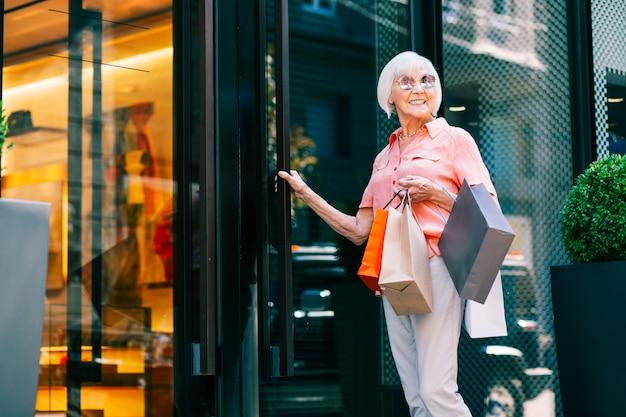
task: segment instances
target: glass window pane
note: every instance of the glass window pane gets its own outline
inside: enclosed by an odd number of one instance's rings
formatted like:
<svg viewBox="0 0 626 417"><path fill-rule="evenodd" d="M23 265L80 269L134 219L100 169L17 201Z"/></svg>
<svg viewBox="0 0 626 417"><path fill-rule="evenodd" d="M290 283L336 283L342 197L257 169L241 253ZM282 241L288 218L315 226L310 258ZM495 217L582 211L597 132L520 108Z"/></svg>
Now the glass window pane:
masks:
<svg viewBox="0 0 626 417"><path fill-rule="evenodd" d="M167 201L172 197L172 124L172 29L171 0L82 3L59 0L27 3L5 2L3 89L3 105L11 127L7 141L14 146L2 155L2 197L51 202L52 207L45 322L41 356L41 375L36 404L36 412L65 414L67 410L92 410L108 416L137 415L172 415L171 395L172 359L171 339L173 328L171 274L167 271L171 258L171 231L156 232L167 217ZM76 371L83 373L83 382L70 377Z"/></svg>
<svg viewBox="0 0 626 417"><path fill-rule="evenodd" d="M379 110L376 97L376 86L379 73L385 63L399 51L409 49L407 18L409 7L405 2L381 1L342 2L336 1L289 2L289 15L291 167L304 176L309 185L332 204L346 212L355 213L362 193L371 172L373 159L396 125ZM355 340L356 328L349 331L336 330L340 322L351 322L337 309L348 304L339 298L353 293L342 290L343 284L363 291L368 313L380 319L377 300L358 279L354 263L362 249L339 237L300 201L292 199L292 247L295 357L295 378L262 380L260 391L261 414L265 416L288 415L332 416L337 415L375 415L374 407L381 407L379 398L363 399L362 392L349 388L359 367L373 390L380 386L381 376L375 365L363 370L363 364L349 363L349 339ZM276 170L276 131L273 2L268 2L268 89L267 112L268 134L268 178L273 178ZM277 211L271 194L268 209L270 216L270 278L275 284L278 274L273 243L280 238L273 214ZM276 324L279 306L276 287L271 287L270 298L272 325ZM380 350L381 342L365 332L363 336L374 349ZM274 340L278 337L276 326L272 326Z"/></svg>

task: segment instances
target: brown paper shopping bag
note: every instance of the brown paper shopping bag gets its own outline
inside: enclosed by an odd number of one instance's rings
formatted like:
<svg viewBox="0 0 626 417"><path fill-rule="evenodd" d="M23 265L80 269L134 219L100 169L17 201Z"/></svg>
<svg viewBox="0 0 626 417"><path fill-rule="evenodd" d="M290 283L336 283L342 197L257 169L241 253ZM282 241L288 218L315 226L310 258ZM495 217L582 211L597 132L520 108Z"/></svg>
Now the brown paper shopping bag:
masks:
<svg viewBox="0 0 626 417"><path fill-rule="evenodd" d="M479 303L471 300L467 300L464 317L464 326L466 330L471 338L479 338L507 336L507 329L505 315L502 281L500 273L498 273L489 292L484 304Z"/></svg>
<svg viewBox="0 0 626 417"><path fill-rule="evenodd" d="M480 184L470 187L465 179L457 197L439 241L439 249L459 294L463 298L484 303L513 240L515 235L502 212L484 185Z"/></svg>
<svg viewBox="0 0 626 417"><path fill-rule="evenodd" d="M432 297L430 269L427 245L424 234L413 216L411 207L404 201L402 214L394 209L389 209L384 241L379 285L384 296L388 299L397 315L419 314L432 312Z"/></svg>
<svg viewBox="0 0 626 417"><path fill-rule="evenodd" d="M381 291L378 282L381 266L383 245L386 226L388 215L388 211L384 209L377 209L375 215L363 257L357 274L369 289L376 291Z"/></svg>

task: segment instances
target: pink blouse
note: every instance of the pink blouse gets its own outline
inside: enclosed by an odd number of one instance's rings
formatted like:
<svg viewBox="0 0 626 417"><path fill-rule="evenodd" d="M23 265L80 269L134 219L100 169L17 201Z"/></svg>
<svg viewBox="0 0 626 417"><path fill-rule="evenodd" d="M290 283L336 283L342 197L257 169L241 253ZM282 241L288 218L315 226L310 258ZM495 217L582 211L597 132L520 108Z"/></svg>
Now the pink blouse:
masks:
<svg viewBox="0 0 626 417"><path fill-rule="evenodd" d="M488 171L472 136L462 128L450 126L444 118L438 118L426 124L424 129L401 153L397 141L397 135L401 133L400 128L391 134L388 145L378 154L374 161L372 174L361 201L359 208L383 208L399 188L396 181L408 175L422 176L443 187L453 194L457 195L464 179L472 186L482 182L497 202L497 196ZM438 242L445 224L442 214L447 219L449 212L429 201L412 204L415 216L426 237L430 256L440 255ZM389 206L394 207L400 203L400 198L396 197Z"/></svg>

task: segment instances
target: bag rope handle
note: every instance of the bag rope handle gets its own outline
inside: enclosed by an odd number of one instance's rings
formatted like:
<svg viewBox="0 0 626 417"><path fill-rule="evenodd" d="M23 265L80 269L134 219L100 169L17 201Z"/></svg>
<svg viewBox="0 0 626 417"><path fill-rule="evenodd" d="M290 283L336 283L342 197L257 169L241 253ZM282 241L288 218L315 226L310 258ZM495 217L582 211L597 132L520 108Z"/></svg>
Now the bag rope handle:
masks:
<svg viewBox="0 0 626 417"><path fill-rule="evenodd" d="M394 208L397 209L402 205L406 205L408 201L408 190L397 190L393 196L382 209L386 209L399 194L399 193L403 191L407 191L402 198L399 204ZM436 207L445 224L447 224L447 220L438 204L435 204ZM457 202L455 196L449 192L446 188L442 186L442 190L455 202Z"/></svg>
<svg viewBox="0 0 626 417"><path fill-rule="evenodd" d="M454 202L456 202L456 198L444 187L443 186L441 187L444 191L453 201ZM444 216L438 204L436 204L436 207L445 224L447 224L447 220Z"/></svg>
<svg viewBox="0 0 626 417"><path fill-rule="evenodd" d="M383 209L387 209L387 208L391 203L398 195L402 190L398 190L393 196L387 203L383 208ZM402 203L402 201L398 206L394 207L397 209Z"/></svg>

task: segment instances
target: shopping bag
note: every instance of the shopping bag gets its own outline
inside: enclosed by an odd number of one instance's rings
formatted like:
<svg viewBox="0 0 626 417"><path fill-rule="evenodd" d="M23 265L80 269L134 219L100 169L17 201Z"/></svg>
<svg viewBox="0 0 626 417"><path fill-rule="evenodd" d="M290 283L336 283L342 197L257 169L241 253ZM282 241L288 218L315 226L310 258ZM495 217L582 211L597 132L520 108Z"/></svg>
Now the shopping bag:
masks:
<svg viewBox="0 0 626 417"><path fill-rule="evenodd" d="M376 209L375 215L363 257L357 274L369 289L376 291L380 291L378 280L381 266L383 245L386 226L388 215L388 211L384 209Z"/></svg>
<svg viewBox="0 0 626 417"><path fill-rule="evenodd" d="M432 297L430 267L427 246L424 234L414 218L410 205L405 200L402 213L392 208L388 210L388 217L383 246L383 250L379 285L383 294L388 300L396 313L400 315L428 313L432 312Z"/></svg>
<svg viewBox="0 0 626 417"><path fill-rule="evenodd" d="M515 236L513 231L500 209L483 184L470 187L465 179L439 241L439 249L459 294L463 298L484 303Z"/></svg>
<svg viewBox="0 0 626 417"><path fill-rule="evenodd" d="M505 316L503 292L501 276L498 272L487 297L483 304L471 300L467 300L465 309L464 320L464 327L471 338L479 338L507 336L507 329Z"/></svg>
<svg viewBox="0 0 626 417"><path fill-rule="evenodd" d="M378 280L380 273L384 237L388 215L387 208L399 194L401 190L398 190L382 209L376 209L374 218L362 260L357 274L367 287L374 291L380 291Z"/></svg>

